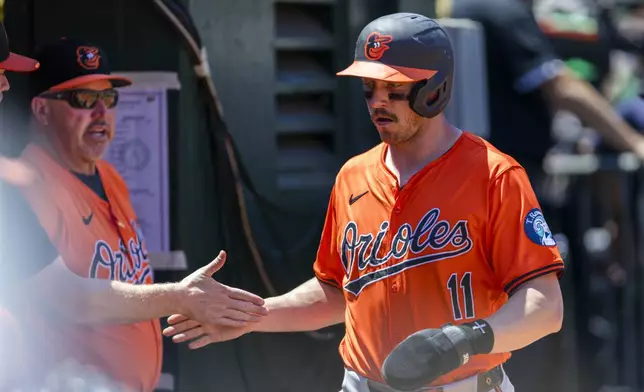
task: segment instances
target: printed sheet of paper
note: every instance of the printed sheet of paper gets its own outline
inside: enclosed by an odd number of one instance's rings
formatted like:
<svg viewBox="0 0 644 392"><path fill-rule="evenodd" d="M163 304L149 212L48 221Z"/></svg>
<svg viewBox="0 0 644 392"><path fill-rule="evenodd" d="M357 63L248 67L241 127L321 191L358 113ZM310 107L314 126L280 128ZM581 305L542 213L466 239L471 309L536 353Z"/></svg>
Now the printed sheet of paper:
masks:
<svg viewBox="0 0 644 392"><path fill-rule="evenodd" d="M165 86L157 87L148 86L138 87L133 86L121 90L116 114L115 137L105 156L106 160L114 165L126 182L130 192L131 200L143 232L149 252L166 252L170 250L169 221L169 183L167 129L167 91Z"/></svg>

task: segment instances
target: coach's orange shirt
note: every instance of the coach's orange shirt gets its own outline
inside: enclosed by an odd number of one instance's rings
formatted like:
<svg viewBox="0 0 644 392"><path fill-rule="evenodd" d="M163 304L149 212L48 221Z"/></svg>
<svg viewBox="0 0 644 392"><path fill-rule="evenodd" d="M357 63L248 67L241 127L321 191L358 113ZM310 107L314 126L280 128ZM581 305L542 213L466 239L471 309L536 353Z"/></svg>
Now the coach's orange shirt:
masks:
<svg viewBox="0 0 644 392"><path fill-rule="evenodd" d="M427 165L400 188L395 177L384 164L386 145L382 144L348 161L339 173L332 191L325 225L314 268L317 279L342 289L346 300L346 334L340 345L340 353L347 367L373 380L383 382L380 370L385 358L397 344L413 333L426 328L438 328L447 323L459 324L487 317L501 307L512 293L528 280L547 274L563 272L563 262L523 168L514 160L475 135L465 132L444 156ZM473 356L467 364L435 381L433 385L450 383L490 369L508 360L510 353Z"/></svg>
<svg viewBox="0 0 644 392"><path fill-rule="evenodd" d="M23 188L23 192L48 235L69 269L80 276L95 279L110 279L136 284L153 284L153 274L134 210L131 205L126 184L113 167L104 161L98 161L97 167L109 204L71 173L63 168L42 149L33 145L28 145L21 158L36 168L38 178L31 187ZM51 317L43 320L42 333L48 347L39 359L42 366L47 367L64 358L72 358L81 364L96 366L99 371L116 381L127 384L136 391L154 391L161 370L162 358L162 344L159 319L131 324L79 325Z"/></svg>

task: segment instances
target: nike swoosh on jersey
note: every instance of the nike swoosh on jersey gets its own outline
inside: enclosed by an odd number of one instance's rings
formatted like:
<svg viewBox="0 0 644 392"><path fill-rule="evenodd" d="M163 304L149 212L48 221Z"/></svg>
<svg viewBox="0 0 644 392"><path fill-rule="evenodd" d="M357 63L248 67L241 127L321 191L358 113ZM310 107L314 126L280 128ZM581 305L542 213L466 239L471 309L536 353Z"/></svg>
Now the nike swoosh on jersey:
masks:
<svg viewBox="0 0 644 392"><path fill-rule="evenodd" d="M82 217L83 221L83 222L85 225L89 225L91 222L93 218L94 213L91 211L90 215L86 217Z"/></svg>
<svg viewBox="0 0 644 392"><path fill-rule="evenodd" d="M361 198L368 193L369 193L369 190L366 191L354 197L352 193L349 200L349 205L351 205L358 201Z"/></svg>

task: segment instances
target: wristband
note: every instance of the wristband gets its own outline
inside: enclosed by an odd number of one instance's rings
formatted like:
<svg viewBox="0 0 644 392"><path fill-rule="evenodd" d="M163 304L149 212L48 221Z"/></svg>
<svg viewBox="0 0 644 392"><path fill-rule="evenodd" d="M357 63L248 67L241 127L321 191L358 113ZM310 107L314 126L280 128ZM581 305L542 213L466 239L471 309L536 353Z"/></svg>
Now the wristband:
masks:
<svg viewBox="0 0 644 392"><path fill-rule="evenodd" d="M473 322L460 325L463 329L469 340L474 351L473 354L487 354L491 352L494 345L494 334L492 329L487 321L481 319Z"/></svg>

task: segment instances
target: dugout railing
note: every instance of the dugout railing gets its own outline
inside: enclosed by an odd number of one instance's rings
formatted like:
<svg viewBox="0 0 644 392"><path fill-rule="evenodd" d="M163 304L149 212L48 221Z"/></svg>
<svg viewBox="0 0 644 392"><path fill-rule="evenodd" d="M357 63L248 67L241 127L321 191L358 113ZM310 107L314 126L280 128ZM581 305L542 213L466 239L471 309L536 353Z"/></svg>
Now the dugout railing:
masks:
<svg viewBox="0 0 644 392"><path fill-rule="evenodd" d="M561 358L569 358L561 363L569 377L565 384L572 390L583 392L629 392L644 391L644 256L644 172L640 161L633 154L625 153L617 155L552 155L543 162L550 187L565 187L564 197L549 206L555 215L556 227L552 230L560 232L560 246L566 262L566 273L562 283L566 305Z"/></svg>

